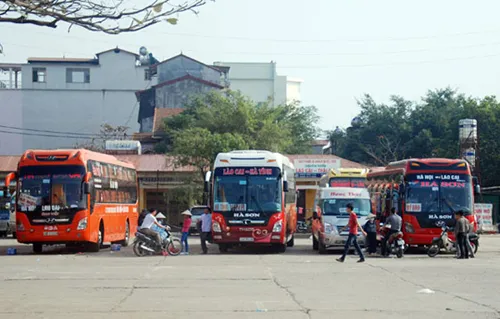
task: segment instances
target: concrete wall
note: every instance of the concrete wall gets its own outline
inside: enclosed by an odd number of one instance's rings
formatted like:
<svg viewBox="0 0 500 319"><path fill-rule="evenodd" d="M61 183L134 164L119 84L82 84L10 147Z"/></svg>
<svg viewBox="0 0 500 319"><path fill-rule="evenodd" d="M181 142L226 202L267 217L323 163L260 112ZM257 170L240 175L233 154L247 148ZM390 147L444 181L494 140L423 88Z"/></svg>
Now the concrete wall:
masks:
<svg viewBox="0 0 500 319"><path fill-rule="evenodd" d="M22 127L33 129L92 134L98 134L101 124L107 123L114 126L125 125L129 127L127 134L131 135L139 130L139 125L137 121L139 106L135 95L136 91L143 90L153 85L153 81L145 80L145 67L136 66L136 56L127 53L110 51L99 56L99 65L85 64L78 65L63 63L52 64L42 63L23 65L22 115ZM81 143L86 140L66 137L26 136L22 136L22 149L35 148L54 148L73 147L77 142ZM66 68L88 68L90 72L90 83L66 83ZM47 71L46 83L32 83L32 67L45 67Z"/></svg>
<svg viewBox="0 0 500 319"><path fill-rule="evenodd" d="M90 134L98 134L101 124L107 123L114 126L128 124L130 134L137 131L139 127L137 120L138 108L133 91L87 91L63 90L50 94L43 90L23 91L23 127L44 130ZM34 148L46 148L51 149L56 148L73 147L76 142L82 142L86 140L67 137L23 136L23 149Z"/></svg>
<svg viewBox="0 0 500 319"><path fill-rule="evenodd" d="M228 75L231 90L239 91L257 103L267 102L269 98L274 106L289 102L294 99L300 100L300 79L295 79L290 82L286 76L277 75L275 62L268 63L222 62L215 62L214 65L230 67Z"/></svg>
<svg viewBox="0 0 500 319"><path fill-rule="evenodd" d="M156 108L184 108L186 103L189 98L194 95L208 92L212 90L217 90L219 89L191 79L187 79L185 80L179 81L168 85L162 86L156 88Z"/></svg>
<svg viewBox="0 0 500 319"><path fill-rule="evenodd" d="M219 71L181 55L180 55L158 65L157 69L158 79L158 83L169 81L182 77L186 75L191 75L200 79L214 83L214 84L223 85L221 80L222 76L222 72Z"/></svg>
<svg viewBox="0 0 500 319"><path fill-rule="evenodd" d="M22 105L22 91L13 89L0 89L0 125L21 128L22 126L22 116L23 112ZM23 150L22 143L24 137L20 134L12 134L0 132L0 155L20 155ZM10 128L0 127L0 131L21 132L20 130L15 130Z"/></svg>

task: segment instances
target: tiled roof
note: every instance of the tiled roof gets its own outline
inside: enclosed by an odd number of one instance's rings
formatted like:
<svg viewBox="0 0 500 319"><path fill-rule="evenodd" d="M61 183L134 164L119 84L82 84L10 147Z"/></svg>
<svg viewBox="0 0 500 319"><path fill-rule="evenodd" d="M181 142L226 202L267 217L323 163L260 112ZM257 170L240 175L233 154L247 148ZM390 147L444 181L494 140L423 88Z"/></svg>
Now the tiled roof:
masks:
<svg viewBox="0 0 500 319"><path fill-rule="evenodd" d="M194 167L188 166L176 167L174 157L160 154L145 154L143 155L113 155L119 159L134 164L138 172L155 172L158 170L161 172L194 172L198 170ZM3 173L14 172L17 168L17 164L19 160L20 156L0 156L0 172Z"/></svg>
<svg viewBox="0 0 500 319"><path fill-rule="evenodd" d="M341 158L335 155L321 154L302 154L298 155L286 155L292 162L296 159L327 159L331 158L336 159L340 159L342 168L368 168L365 165Z"/></svg>
<svg viewBox="0 0 500 319"><path fill-rule="evenodd" d="M183 112L186 109L180 108L156 108L154 113L153 124L153 135L158 132L163 130L164 119L166 118L175 116Z"/></svg>
<svg viewBox="0 0 500 319"><path fill-rule="evenodd" d="M138 172L155 172L158 170L161 172L194 172L198 170L194 167L189 166L177 167L175 165L175 157L158 154L144 154L142 155L113 155L118 158L118 159L132 163L136 168ZM286 155L290 160L299 159L335 158L341 160L341 167L346 168L366 168L367 166L338 157L334 155ZM0 156L0 172L5 173L15 171L17 168L17 163L20 157L21 156Z"/></svg>
<svg viewBox="0 0 500 319"><path fill-rule="evenodd" d="M118 159L132 163L136 168L138 172L154 172L158 171L163 172L194 172L198 170L195 167L189 166L176 167L175 162L175 157L158 154L145 154L143 155L113 155L118 158Z"/></svg>
<svg viewBox="0 0 500 319"><path fill-rule="evenodd" d="M21 156L0 156L0 172L12 172L16 170L17 168L17 164L20 157Z"/></svg>

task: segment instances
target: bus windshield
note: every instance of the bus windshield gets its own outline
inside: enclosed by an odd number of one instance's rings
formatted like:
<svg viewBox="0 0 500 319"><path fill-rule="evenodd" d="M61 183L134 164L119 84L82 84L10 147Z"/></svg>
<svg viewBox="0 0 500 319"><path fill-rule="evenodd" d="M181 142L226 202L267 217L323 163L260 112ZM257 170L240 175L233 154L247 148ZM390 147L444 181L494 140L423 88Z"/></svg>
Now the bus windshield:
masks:
<svg viewBox="0 0 500 319"><path fill-rule="evenodd" d="M371 209L370 199L360 199L336 198L334 199L325 199L323 203L322 214L328 216L340 216L347 217L349 214L346 209L346 204L351 203L354 207L353 211L359 216L369 216Z"/></svg>
<svg viewBox="0 0 500 319"><path fill-rule="evenodd" d="M366 187L365 182L365 178L355 177L334 177L330 178L329 183L330 187L347 187L364 188Z"/></svg>
<svg viewBox="0 0 500 319"><path fill-rule="evenodd" d="M473 198L471 182L471 176L463 174L415 174L408 176L408 183L406 203L406 211L412 213L441 213L450 214L461 209L466 208L471 211L473 203Z"/></svg>
<svg viewBox="0 0 500 319"><path fill-rule="evenodd" d="M214 210L221 212L237 211L238 212L277 212L281 211L282 199L282 187L280 181L280 170L277 168L216 168L215 173L214 198Z"/></svg>
<svg viewBox="0 0 500 319"><path fill-rule="evenodd" d="M53 211L58 211L66 209L82 209L86 208L86 202L83 195L83 177L86 169L82 166L71 166L37 166L21 167L19 174L19 195L17 199L19 211L26 212Z"/></svg>

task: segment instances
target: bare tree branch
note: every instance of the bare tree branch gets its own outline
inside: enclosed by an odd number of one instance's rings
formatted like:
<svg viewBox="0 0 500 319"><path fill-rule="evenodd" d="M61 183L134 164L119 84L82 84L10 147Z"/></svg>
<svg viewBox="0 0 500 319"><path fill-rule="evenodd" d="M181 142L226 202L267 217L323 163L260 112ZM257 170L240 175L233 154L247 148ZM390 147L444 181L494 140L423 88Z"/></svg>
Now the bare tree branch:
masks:
<svg viewBox="0 0 500 319"><path fill-rule="evenodd" d="M197 14L196 9L206 4L206 0L144 0L144 4L136 7L135 3L140 1L128 0L38 0L33 1L27 0L0 0L0 22L20 24L27 24L55 28L61 23L69 24L68 30L75 25L94 32L101 32L109 34L118 34L128 32L135 32L156 24L162 21L166 21L171 24L177 24L177 18L173 17L183 12L189 11Z"/></svg>

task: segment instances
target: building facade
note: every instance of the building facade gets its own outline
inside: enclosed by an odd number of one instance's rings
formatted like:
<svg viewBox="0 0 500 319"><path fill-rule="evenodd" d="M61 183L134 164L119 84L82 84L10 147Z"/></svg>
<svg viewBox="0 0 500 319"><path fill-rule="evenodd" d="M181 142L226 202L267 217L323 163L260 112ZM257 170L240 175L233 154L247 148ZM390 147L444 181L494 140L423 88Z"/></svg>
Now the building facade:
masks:
<svg viewBox="0 0 500 319"><path fill-rule="evenodd" d="M117 48L98 53L93 58L85 59L63 58L29 58L26 64L21 64L22 86L0 89L0 109L9 117L1 120L0 124L10 123L9 126L24 130L9 129L12 133L0 133L1 142L10 147L0 147L0 154L18 154L28 148L63 148L72 147L78 143L84 143L88 138L99 134L101 124L107 123L113 126L129 126L127 134L131 135L140 128L136 121L139 108L135 95L136 91L146 89L154 84L155 79L148 75L149 66L140 65L140 55Z"/></svg>
<svg viewBox="0 0 500 319"><path fill-rule="evenodd" d="M139 133L152 133L155 126L154 120L158 118L156 110L167 108L172 109L183 109L189 98L198 94L206 93L212 90L220 90L226 88L226 77L224 72L219 69L201 62L185 55L180 54L157 64L153 68L153 73L158 77L158 83L149 89L140 91L136 95L140 104L140 108L137 120L140 126Z"/></svg>
<svg viewBox="0 0 500 319"><path fill-rule="evenodd" d="M227 77L230 89L235 91L239 90L242 94L247 96L255 102L259 103L263 103L270 101L271 105L276 106L281 104L290 103L294 101L301 101L301 86L302 80L297 78L293 78L286 76L278 75L276 69L276 62L266 63L227 62L214 62L214 66L227 69Z"/></svg>

